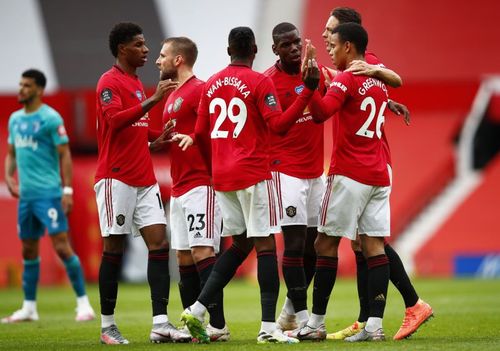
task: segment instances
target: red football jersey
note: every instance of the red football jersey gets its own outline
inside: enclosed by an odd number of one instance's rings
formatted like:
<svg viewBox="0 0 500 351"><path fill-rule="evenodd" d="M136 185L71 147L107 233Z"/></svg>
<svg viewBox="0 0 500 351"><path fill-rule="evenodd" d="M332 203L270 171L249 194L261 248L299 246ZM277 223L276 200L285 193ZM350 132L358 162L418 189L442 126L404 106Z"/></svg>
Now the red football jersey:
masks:
<svg viewBox="0 0 500 351"><path fill-rule="evenodd" d="M244 189L267 179L271 179L269 164L269 131L265 120L276 114L281 114L281 109L278 102L275 89L270 79L246 66L231 64L208 80L204 87L198 112L199 121L209 133L211 139L212 173L213 189L220 191L232 191Z"/></svg>
<svg viewBox="0 0 500 351"><path fill-rule="evenodd" d="M336 76L324 98L320 99L316 93L311 103L311 111L315 117L324 120L328 118L338 111L338 124L333 136L336 141L336 148L332 154L332 162L328 175L336 174L343 175L365 184L377 186L390 186L390 181L387 166L387 158L382 139L384 118L384 114L387 104L387 89L384 83L377 79L365 76L355 76L348 72L342 72Z"/></svg>
<svg viewBox="0 0 500 351"><path fill-rule="evenodd" d="M147 113L143 115L140 103L146 99L143 86L138 77L127 74L115 65L101 76L96 89L98 160L95 182L105 178L111 178L119 180L131 186L149 186L156 183L152 162L148 146L148 138L149 118Z"/></svg>
<svg viewBox="0 0 500 351"><path fill-rule="evenodd" d="M301 118L294 124L286 134L282 135L271 132L270 137L270 154L271 170L280 172L297 178L306 179L316 178L322 175L324 170L323 166L324 158L324 145L323 123L315 123L307 106ZM278 96L279 101L283 110L287 110L293 103L304 88L304 84L302 80L301 74L290 75L282 70L277 63L264 72L264 75L268 76L273 80ZM324 79L319 79L322 84L319 91L324 91Z"/></svg>
<svg viewBox="0 0 500 351"><path fill-rule="evenodd" d="M167 123L170 119L174 122L174 128L173 132L184 134L193 134L197 118L197 111L203 87L205 83L194 76L189 79L180 87L170 94L166 102L163 117L163 123ZM170 147L172 187L172 196L178 197L197 186L210 185L210 179L207 168L197 145L196 144L184 151L175 144Z"/></svg>

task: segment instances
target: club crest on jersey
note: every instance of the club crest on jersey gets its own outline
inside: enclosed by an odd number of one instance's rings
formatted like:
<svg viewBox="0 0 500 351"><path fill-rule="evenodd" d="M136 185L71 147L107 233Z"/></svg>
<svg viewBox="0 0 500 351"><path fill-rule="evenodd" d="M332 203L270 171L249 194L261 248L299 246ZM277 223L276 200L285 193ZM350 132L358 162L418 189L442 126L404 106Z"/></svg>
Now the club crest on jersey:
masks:
<svg viewBox="0 0 500 351"><path fill-rule="evenodd" d="M143 95L141 91L137 90L135 93L137 97L139 100L139 101L143 101L142 100Z"/></svg>
<svg viewBox="0 0 500 351"><path fill-rule="evenodd" d="M265 96L265 104L273 110L276 110L277 106L277 101L275 96L271 93Z"/></svg>
<svg viewBox="0 0 500 351"><path fill-rule="evenodd" d="M122 214L118 214L120 215L116 216L116 221L119 226L123 226L125 222L125 216Z"/></svg>
<svg viewBox="0 0 500 351"><path fill-rule="evenodd" d="M288 217L293 217L295 216L297 212L297 208L293 206L288 206L286 209L286 213Z"/></svg>
<svg viewBox="0 0 500 351"><path fill-rule="evenodd" d="M100 96L101 100L103 104L108 104L111 102L112 98L112 93L110 89L106 88L107 89L102 90Z"/></svg>
<svg viewBox="0 0 500 351"><path fill-rule="evenodd" d="M295 87L295 91L298 96L303 90L304 88L304 85L302 84L300 85Z"/></svg>
<svg viewBox="0 0 500 351"><path fill-rule="evenodd" d="M173 105L173 110L174 112L178 112L180 109L183 102L183 101L182 97L180 97L176 99Z"/></svg>

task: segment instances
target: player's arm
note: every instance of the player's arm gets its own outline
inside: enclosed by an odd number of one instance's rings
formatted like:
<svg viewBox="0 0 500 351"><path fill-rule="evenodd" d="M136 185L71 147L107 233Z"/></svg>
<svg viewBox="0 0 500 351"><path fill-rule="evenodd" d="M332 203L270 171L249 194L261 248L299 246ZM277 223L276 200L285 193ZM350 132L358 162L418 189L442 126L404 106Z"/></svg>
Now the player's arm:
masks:
<svg viewBox="0 0 500 351"><path fill-rule="evenodd" d="M72 210L73 206L73 198L72 177L73 171L71 155L69 144L65 143L66 144L58 144L57 148L60 158L61 170L63 187L62 206L64 212L68 213Z"/></svg>
<svg viewBox="0 0 500 351"><path fill-rule="evenodd" d="M17 167L15 156L15 148L12 144L8 144L8 149L7 154L5 160L5 179L7 187L10 193L13 197L18 198L19 196L19 189L18 184L15 178L15 174Z"/></svg>
<svg viewBox="0 0 500 351"><path fill-rule="evenodd" d="M103 104L104 117L109 124L110 127L114 129L120 129L129 126L143 117L146 112L147 112L160 101L161 101L167 92L172 91L177 87L178 83L169 79L167 80L163 80L158 83L155 93L143 102L125 110L121 110L121 103L118 96L114 97L114 95L119 93L113 92L112 88L105 88L100 90L99 93L101 97L101 104ZM110 99L110 106L106 108L106 99ZM111 97L106 96L105 94L111 95ZM115 99L116 103L112 100Z"/></svg>
<svg viewBox="0 0 500 351"><path fill-rule="evenodd" d="M310 111L314 121L320 123L325 121L338 112L344 103L348 93L348 88L350 85L350 74L344 73L339 73L334 80L325 96L322 98L318 92L314 93L309 104Z"/></svg>
<svg viewBox="0 0 500 351"><path fill-rule="evenodd" d="M403 104L397 102L393 100L389 99L388 106L389 109L395 114L399 116L403 115L403 119L406 125L410 126L410 113L407 107Z"/></svg>
<svg viewBox="0 0 500 351"><path fill-rule="evenodd" d="M353 60L350 64L346 71L347 72L351 72L355 75L365 75L376 78L382 81L388 85L395 88L401 87L403 82L400 76L394 71L380 65L374 64L369 64L365 61L359 60Z"/></svg>

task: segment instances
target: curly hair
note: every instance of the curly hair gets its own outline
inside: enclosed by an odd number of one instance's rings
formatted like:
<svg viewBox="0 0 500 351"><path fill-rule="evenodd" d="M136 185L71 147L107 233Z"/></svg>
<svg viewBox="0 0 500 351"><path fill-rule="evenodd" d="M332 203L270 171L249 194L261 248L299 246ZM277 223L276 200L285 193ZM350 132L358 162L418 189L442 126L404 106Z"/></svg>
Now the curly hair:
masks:
<svg viewBox="0 0 500 351"><path fill-rule="evenodd" d="M133 40L133 37L140 34L144 34L142 28L138 25L134 23L126 22L122 22L115 25L112 29L109 35L109 47L113 56L117 58L118 52L118 46L121 44L127 43Z"/></svg>

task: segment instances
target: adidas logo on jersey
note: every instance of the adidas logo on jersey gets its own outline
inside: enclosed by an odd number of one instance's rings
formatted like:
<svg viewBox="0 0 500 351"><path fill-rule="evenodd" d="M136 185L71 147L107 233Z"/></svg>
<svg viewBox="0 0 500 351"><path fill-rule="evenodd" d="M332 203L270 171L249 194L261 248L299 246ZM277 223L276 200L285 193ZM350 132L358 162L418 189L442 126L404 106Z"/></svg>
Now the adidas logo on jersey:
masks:
<svg viewBox="0 0 500 351"><path fill-rule="evenodd" d="M194 238L202 238L203 237L201 233L200 232L197 232L194 234Z"/></svg>

